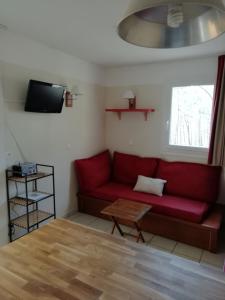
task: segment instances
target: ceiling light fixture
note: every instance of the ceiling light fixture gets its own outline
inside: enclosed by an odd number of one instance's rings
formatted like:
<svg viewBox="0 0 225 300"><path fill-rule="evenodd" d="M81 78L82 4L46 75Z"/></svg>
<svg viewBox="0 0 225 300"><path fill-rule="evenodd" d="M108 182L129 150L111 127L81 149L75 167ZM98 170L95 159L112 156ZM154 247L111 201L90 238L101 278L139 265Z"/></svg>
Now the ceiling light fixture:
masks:
<svg viewBox="0 0 225 300"><path fill-rule="evenodd" d="M121 38L129 43L148 48L176 48L200 44L201 43L206 42L219 36L225 32L225 1L221 0L182 0L131 0L127 13L118 26L118 33Z"/></svg>
<svg viewBox="0 0 225 300"><path fill-rule="evenodd" d="M172 4L168 6L168 12L167 21L167 25L172 28L178 28L184 21L184 17L183 8L181 4Z"/></svg>

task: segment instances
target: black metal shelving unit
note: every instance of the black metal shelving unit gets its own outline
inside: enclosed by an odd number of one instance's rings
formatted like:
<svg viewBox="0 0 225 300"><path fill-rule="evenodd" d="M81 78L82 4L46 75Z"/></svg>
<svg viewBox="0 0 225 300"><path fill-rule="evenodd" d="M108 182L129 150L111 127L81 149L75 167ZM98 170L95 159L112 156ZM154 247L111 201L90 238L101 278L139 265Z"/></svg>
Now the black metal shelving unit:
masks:
<svg viewBox="0 0 225 300"><path fill-rule="evenodd" d="M22 177L11 169L6 169L6 179L7 197L9 228L9 238L11 242L27 234L35 229L39 228L39 224L51 218L56 218L55 193L55 183L54 166L42 164L37 164L37 174L29 175ZM52 178L51 179L51 192L49 193L40 191L38 188L38 181L48 177ZM52 211L39 210L39 204L47 199L52 200ZM44 196L37 200L33 200L29 198L29 192L39 192ZM15 226L16 227L26 230L20 237L15 237L14 230ZM16 191L14 196L10 196L10 182L14 182L16 186ZM19 216L12 217L15 205L16 206L20 207L22 212ZM20 193L18 193L18 185L24 185L25 197L20 197Z"/></svg>

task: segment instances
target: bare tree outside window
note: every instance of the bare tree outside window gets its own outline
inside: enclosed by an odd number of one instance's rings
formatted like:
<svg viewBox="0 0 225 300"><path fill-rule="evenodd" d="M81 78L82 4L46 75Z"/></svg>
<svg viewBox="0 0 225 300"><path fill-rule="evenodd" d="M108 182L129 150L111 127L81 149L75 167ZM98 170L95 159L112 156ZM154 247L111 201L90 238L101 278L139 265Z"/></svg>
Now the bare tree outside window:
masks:
<svg viewBox="0 0 225 300"><path fill-rule="evenodd" d="M190 147L207 148L209 147L210 130L212 107L213 101L214 85L204 85L200 86L173 87L171 112L170 131L169 144L177 146L186 146Z"/></svg>

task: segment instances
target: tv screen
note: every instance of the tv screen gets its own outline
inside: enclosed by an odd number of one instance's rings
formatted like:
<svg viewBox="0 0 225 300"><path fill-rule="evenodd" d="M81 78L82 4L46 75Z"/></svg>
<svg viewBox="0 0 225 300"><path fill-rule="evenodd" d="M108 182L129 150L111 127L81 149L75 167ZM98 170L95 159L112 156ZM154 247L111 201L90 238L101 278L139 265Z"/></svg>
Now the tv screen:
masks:
<svg viewBox="0 0 225 300"><path fill-rule="evenodd" d="M31 112L54 113L60 113L62 110L62 108L64 100L64 94L65 88L62 86L50 83L43 82L34 80L30 80L29 82L27 96L25 106L25 111Z"/></svg>

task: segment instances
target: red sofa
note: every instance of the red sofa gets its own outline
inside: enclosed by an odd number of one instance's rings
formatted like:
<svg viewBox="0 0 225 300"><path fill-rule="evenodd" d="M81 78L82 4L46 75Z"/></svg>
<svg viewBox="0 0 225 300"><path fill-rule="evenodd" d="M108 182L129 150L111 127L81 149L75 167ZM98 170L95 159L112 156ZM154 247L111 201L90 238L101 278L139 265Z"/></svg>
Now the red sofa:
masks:
<svg viewBox="0 0 225 300"><path fill-rule="evenodd" d="M217 166L210 166L196 163L178 162L170 162L155 158L147 158L116 152L115 152L112 160L109 151L105 151L97 155L86 159L75 160L75 164L76 172L79 185L78 202L80 211L101 217L101 210L112 202L119 198L122 198L145 203L152 205L152 209L142 221L142 228L147 231L196 246L215 252L217 249L219 229L221 225L223 213L223 206L216 204L218 194L221 168ZM138 175L165 179L167 182L164 188L163 196L161 197L146 193L132 191L136 183Z"/></svg>

